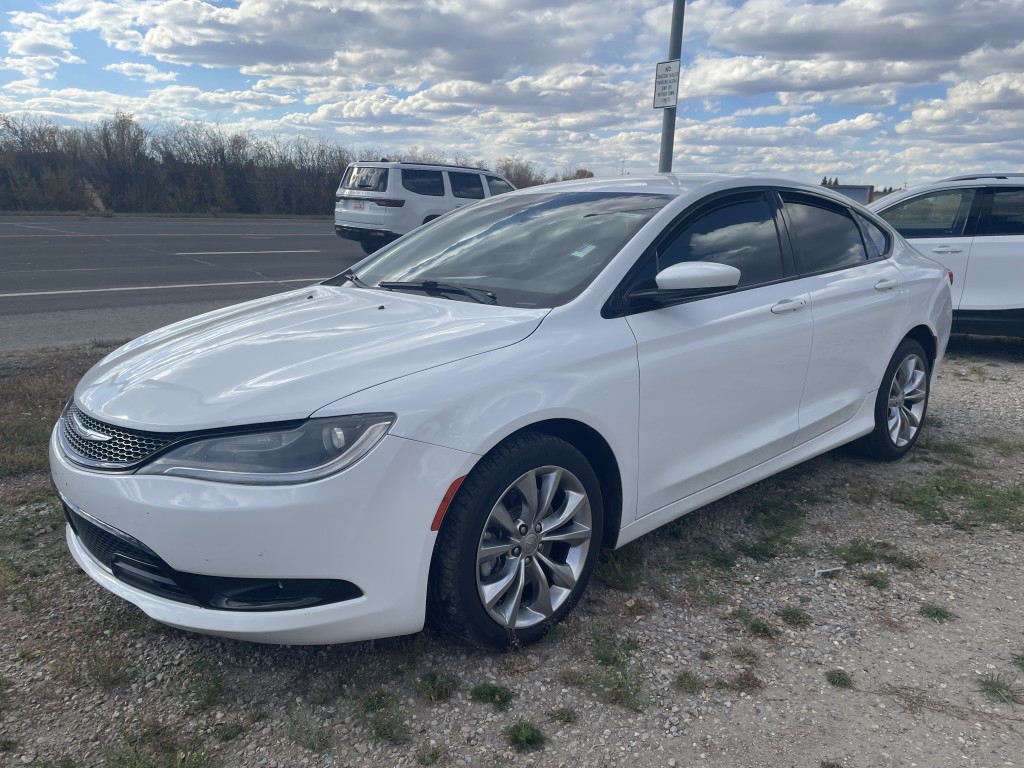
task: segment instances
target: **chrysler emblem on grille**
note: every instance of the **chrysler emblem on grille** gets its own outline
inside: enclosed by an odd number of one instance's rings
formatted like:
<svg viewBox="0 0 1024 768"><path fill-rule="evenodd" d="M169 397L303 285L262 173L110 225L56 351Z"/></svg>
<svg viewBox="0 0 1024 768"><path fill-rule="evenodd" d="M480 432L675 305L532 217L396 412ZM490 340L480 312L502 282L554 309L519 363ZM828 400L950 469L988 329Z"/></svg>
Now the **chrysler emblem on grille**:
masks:
<svg viewBox="0 0 1024 768"><path fill-rule="evenodd" d="M103 433L89 428L83 424L77 412L71 414L72 425L74 430L78 436L86 440L97 442L105 442L111 440L112 436Z"/></svg>

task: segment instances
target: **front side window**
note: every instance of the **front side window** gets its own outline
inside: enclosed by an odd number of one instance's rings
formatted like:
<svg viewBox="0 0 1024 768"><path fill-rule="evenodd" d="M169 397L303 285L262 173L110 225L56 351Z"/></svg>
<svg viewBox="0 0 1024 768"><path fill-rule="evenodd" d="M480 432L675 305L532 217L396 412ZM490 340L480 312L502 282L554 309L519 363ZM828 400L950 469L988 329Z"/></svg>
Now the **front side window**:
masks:
<svg viewBox="0 0 1024 768"><path fill-rule="evenodd" d="M514 187L505 180L495 176L487 175L486 178L489 190L491 196L494 196L514 191Z"/></svg>
<svg viewBox="0 0 1024 768"><path fill-rule="evenodd" d="M975 193L974 189L959 189L926 194L895 205L878 213L902 235L907 238L946 237L957 237L963 234Z"/></svg>
<svg viewBox="0 0 1024 768"><path fill-rule="evenodd" d="M353 166L348 167L344 175L341 185L342 189L349 190L360 190L376 192L386 192L388 182L388 168Z"/></svg>
<svg viewBox="0 0 1024 768"><path fill-rule="evenodd" d="M359 283L374 287L384 282L434 281L493 292L501 306L552 307L567 302L582 292L630 239L663 207L673 196L639 193L597 192L540 192L528 195L502 196L459 209L410 234L355 268Z"/></svg>
<svg viewBox="0 0 1024 768"><path fill-rule="evenodd" d="M781 193L789 223L791 238L800 258L803 272L809 274L838 270L865 262L868 258L860 230L847 209L813 197Z"/></svg>
<svg viewBox="0 0 1024 768"><path fill-rule="evenodd" d="M980 235L1024 235L1024 189L996 189L991 190L991 205L987 215L982 217L978 233Z"/></svg>
<svg viewBox="0 0 1024 768"><path fill-rule="evenodd" d="M479 174L473 173L450 171L448 175L454 197L458 198L479 199L484 199L484 192L482 182Z"/></svg>
<svg viewBox="0 0 1024 768"><path fill-rule="evenodd" d="M445 196L443 177L442 171L409 169L401 169L402 186L407 190L417 194L431 196Z"/></svg>
<svg viewBox="0 0 1024 768"><path fill-rule="evenodd" d="M784 278L784 268L777 230L771 208L762 192L757 194L754 198L727 203L700 215L664 247L658 251L657 270L685 261L709 261L737 267L741 273L738 287L772 282Z"/></svg>

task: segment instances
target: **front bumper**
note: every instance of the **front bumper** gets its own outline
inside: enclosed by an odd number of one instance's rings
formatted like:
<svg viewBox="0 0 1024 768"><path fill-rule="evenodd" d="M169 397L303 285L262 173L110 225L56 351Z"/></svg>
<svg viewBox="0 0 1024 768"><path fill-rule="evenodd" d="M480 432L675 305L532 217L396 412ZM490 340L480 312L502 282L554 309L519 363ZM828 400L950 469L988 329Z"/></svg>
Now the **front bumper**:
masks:
<svg viewBox="0 0 1024 768"><path fill-rule="evenodd" d="M65 458L54 435L50 443L51 470L55 486L67 505L94 525L142 546L135 554L150 554L173 573L196 576L209 582L234 584L239 580L278 580L290 584L324 583L353 585L353 589L334 595L331 602L305 607L242 609L169 596L135 578L139 573L114 567L68 525L67 542L76 562L92 579L162 623L193 631L259 642L295 644L321 644L356 641L418 632L423 627L429 566L436 534L430 531L431 522L451 481L469 471L477 456L388 435L367 457L343 472L316 482L289 486L250 486L223 484L181 478L87 471Z"/></svg>

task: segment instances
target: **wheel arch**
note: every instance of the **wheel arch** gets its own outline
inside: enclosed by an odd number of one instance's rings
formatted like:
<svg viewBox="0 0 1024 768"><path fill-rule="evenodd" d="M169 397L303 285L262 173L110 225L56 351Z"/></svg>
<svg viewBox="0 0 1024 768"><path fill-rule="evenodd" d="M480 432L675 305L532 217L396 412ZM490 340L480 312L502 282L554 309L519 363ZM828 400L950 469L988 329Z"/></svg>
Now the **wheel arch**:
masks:
<svg viewBox="0 0 1024 768"><path fill-rule="evenodd" d="M909 338L918 342L924 350L928 360L929 370L934 370L935 363L938 353L938 338L926 325L918 325L909 331L904 338Z"/></svg>
<svg viewBox="0 0 1024 768"><path fill-rule="evenodd" d="M600 485L604 510L604 527L601 544L603 548L615 547L621 525L623 506L623 485L619 463L610 445L596 429L578 420L566 418L552 418L524 425L504 437L481 455L481 460L504 443L524 433L531 432L551 435L567 442L581 452L593 469Z"/></svg>

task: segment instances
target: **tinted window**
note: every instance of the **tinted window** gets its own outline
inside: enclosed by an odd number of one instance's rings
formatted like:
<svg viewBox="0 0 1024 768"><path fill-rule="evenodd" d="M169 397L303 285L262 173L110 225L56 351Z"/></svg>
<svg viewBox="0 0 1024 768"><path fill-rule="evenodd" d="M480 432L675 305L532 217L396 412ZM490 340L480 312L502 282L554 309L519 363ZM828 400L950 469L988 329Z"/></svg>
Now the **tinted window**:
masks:
<svg viewBox="0 0 1024 768"><path fill-rule="evenodd" d="M886 255L889 247L889 236L882 229L872 222L862 216L858 215L857 217L860 222L869 242L873 249L872 257Z"/></svg>
<svg viewBox="0 0 1024 768"><path fill-rule="evenodd" d="M759 195L756 199L728 202L708 212L701 214L664 248L658 252L658 271L673 264L688 261L708 261L731 265L741 270L740 287L783 279L784 273L781 250L772 211L765 198Z"/></svg>
<svg viewBox="0 0 1024 768"><path fill-rule="evenodd" d="M1024 189L1014 189L995 189L991 190L992 199L991 208L987 216L983 217L979 229L978 235L1024 235Z"/></svg>
<svg viewBox="0 0 1024 768"><path fill-rule="evenodd" d="M475 173L468 173L451 171L449 174L449 179L454 197L461 198L480 199L484 199L484 191L480 175Z"/></svg>
<svg viewBox="0 0 1024 768"><path fill-rule="evenodd" d="M803 273L815 273L836 270L867 261L867 255L860 231L852 217L845 209L838 206L833 207L824 201L784 194L783 198L794 244L800 256Z"/></svg>
<svg viewBox="0 0 1024 768"><path fill-rule="evenodd" d="M488 175L486 178L490 194L493 196L514 191L514 187L503 179L493 176Z"/></svg>
<svg viewBox="0 0 1024 768"><path fill-rule="evenodd" d="M384 250L358 269L359 280L374 286L384 281L411 281L434 280L493 291L500 304L508 306L554 307L578 295L650 218L670 200L672 196L637 193L581 192L542 192L521 196L503 195L461 208L414 232Z"/></svg>
<svg viewBox="0 0 1024 768"><path fill-rule="evenodd" d="M969 214L975 191L971 189L960 189L923 195L898 204L878 213L906 238L935 237L949 237L962 235Z"/></svg>
<svg viewBox="0 0 1024 768"><path fill-rule="evenodd" d="M364 190L384 193L387 189L388 175L388 168L349 166L345 173L341 185L342 189L357 190Z"/></svg>
<svg viewBox="0 0 1024 768"><path fill-rule="evenodd" d="M444 196L444 190L442 171L405 169L401 169L402 184L405 189L416 194L435 196Z"/></svg>

